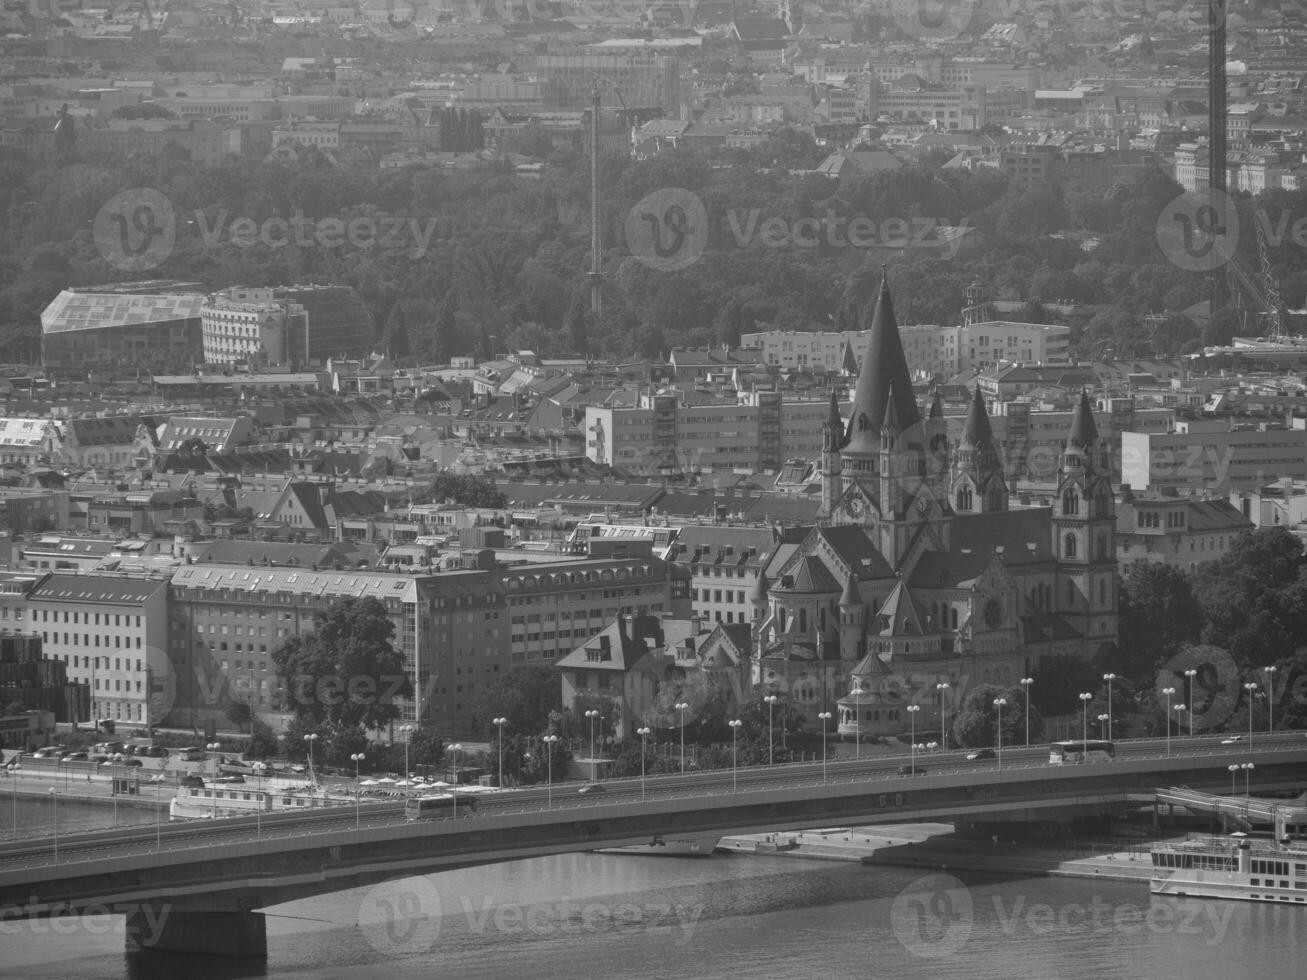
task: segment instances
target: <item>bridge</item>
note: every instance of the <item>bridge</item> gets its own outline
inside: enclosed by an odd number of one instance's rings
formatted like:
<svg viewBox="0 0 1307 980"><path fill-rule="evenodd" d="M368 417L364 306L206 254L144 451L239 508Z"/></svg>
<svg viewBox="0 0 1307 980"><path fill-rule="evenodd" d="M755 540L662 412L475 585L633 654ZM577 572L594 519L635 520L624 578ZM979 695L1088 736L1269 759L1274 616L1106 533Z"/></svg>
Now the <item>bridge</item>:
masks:
<svg viewBox="0 0 1307 980"><path fill-rule="evenodd" d="M1298 732L1258 735L1255 741L1224 745L1218 735L1120 742L1114 762L1050 766L1046 747L1004 749L1001 759L968 763L961 753L917 754L924 775L900 775L897 769L909 758L813 763L610 781L602 793L577 795L574 784L485 795L470 816L408 823L399 804L345 805L311 813L288 813L14 841L0 846L0 914L9 919L74 914L125 914L129 949L177 950L227 956L266 956L266 933L260 908L307 897L437 871L546 855L651 842L654 837L704 836L916 821L1005 822L1113 813L1168 785L1218 793L1229 783L1228 765L1255 759L1249 786L1262 791L1301 789L1307 760L1307 736Z"/></svg>

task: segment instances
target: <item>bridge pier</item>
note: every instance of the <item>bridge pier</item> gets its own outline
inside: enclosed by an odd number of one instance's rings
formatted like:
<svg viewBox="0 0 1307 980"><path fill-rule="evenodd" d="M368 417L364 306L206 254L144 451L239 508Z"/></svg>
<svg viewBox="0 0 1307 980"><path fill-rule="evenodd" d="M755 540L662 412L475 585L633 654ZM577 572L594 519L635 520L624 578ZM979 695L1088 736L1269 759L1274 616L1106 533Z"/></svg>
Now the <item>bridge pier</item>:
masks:
<svg viewBox="0 0 1307 980"><path fill-rule="evenodd" d="M178 909L165 902L148 902L126 912L126 947L129 952L144 951L177 952L221 957L267 959L266 922L262 913L239 910L208 910Z"/></svg>

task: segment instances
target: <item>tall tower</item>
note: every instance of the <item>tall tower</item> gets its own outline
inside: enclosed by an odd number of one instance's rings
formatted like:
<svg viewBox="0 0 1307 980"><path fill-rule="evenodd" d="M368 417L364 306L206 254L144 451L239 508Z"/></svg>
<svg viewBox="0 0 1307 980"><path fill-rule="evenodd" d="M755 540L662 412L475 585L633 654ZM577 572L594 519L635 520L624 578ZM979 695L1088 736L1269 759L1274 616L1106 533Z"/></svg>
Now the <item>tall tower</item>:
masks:
<svg viewBox="0 0 1307 980"><path fill-rule="evenodd" d="M962 311L963 326L968 327L972 326L987 319L987 304L984 298L984 293L979 281L974 281L965 289L965 305Z"/></svg>
<svg viewBox="0 0 1307 980"><path fill-rule="evenodd" d="M973 398L959 443L954 453L950 484L953 508L958 513L994 513L1008 510L1008 491L1003 470L983 396L978 387L973 391Z"/></svg>
<svg viewBox="0 0 1307 980"><path fill-rule="evenodd" d="M1209 110L1209 189L1223 193L1226 191L1227 137L1226 17L1228 0L1208 0ZM1211 272L1210 287L1211 313L1214 314L1228 302L1228 286L1225 263L1221 263ZM1223 213L1223 207L1217 203L1217 213Z"/></svg>
<svg viewBox="0 0 1307 980"><path fill-rule="evenodd" d="M591 178L590 182L591 240L591 270L588 277L590 282L590 304L591 312L597 321L601 313L602 303L602 278L599 177L600 119L601 98L599 78L593 81L591 97L590 127Z"/></svg>
<svg viewBox="0 0 1307 980"><path fill-rule="evenodd" d="M841 475L841 467L840 447L843 440L844 424L840 414L836 393L832 388L827 422L823 426L823 447L821 459L822 493L820 516L827 518L831 516L843 490L843 481Z"/></svg>
<svg viewBox="0 0 1307 980"><path fill-rule="evenodd" d="M1059 477L1052 518L1053 550L1057 565L1053 608L1088 639L1115 640L1117 615L1115 542L1116 516L1111 480L1111 450L1097 431L1087 393L1083 392L1074 415L1068 440L1059 460Z"/></svg>

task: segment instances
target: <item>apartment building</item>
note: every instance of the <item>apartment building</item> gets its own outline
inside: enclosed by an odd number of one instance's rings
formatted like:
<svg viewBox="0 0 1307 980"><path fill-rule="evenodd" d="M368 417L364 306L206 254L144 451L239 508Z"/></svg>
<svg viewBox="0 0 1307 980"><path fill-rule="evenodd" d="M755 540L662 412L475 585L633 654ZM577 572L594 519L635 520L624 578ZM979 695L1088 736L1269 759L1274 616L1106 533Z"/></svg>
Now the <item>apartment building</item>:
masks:
<svg viewBox="0 0 1307 980"><path fill-rule="evenodd" d="M1117 528L1116 537L1118 560L1123 566L1135 562L1165 563L1189 573L1195 571L1200 563L1223 558L1239 534L1254 529L1254 523L1228 500L1181 497L1172 491L1167 493L1145 492L1138 494L1129 491L1116 506Z"/></svg>
<svg viewBox="0 0 1307 980"><path fill-rule="evenodd" d="M746 624L752 622L752 605L759 581L778 544L771 527L747 527L708 525L687 525L680 530L668 553L668 560L687 569L690 575L690 596L694 615L705 621L729 624Z"/></svg>
<svg viewBox="0 0 1307 980"><path fill-rule="evenodd" d="M171 672L166 651L168 585L166 579L91 573L54 572L42 580L28 595L28 627L41 635L45 656L64 661L70 681L89 684L92 716L79 722L107 720L146 727L161 722L169 704L168 685Z"/></svg>
<svg viewBox="0 0 1307 980"><path fill-rule="evenodd" d="M1151 433L1134 431L1122 432L1121 479L1135 490L1175 488L1181 494L1200 494L1207 491L1224 495L1236 490L1252 491L1283 478L1307 480L1307 428L1262 426L1235 429L1229 420L1177 420L1174 432Z"/></svg>

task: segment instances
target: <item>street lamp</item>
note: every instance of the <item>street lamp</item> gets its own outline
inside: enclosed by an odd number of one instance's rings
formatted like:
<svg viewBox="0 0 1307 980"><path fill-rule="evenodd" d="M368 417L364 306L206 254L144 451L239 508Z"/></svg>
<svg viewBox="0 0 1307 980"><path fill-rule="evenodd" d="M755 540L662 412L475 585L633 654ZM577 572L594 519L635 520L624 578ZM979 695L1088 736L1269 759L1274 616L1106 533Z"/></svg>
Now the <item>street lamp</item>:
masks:
<svg viewBox="0 0 1307 980"><path fill-rule="evenodd" d="M1007 704L1007 700L1003 697L995 698L993 703L997 710L996 736L998 768L1001 770L1002 760L1002 734L1001 730L1002 718L1002 708Z"/></svg>
<svg viewBox="0 0 1307 980"><path fill-rule="evenodd" d="M681 774L685 774L685 712L689 707L688 703L682 702L677 702L674 707L679 712L680 731Z"/></svg>
<svg viewBox="0 0 1307 980"><path fill-rule="evenodd" d="M1168 687L1161 690L1166 698L1167 707L1166 710L1166 734L1167 756L1169 759L1171 752L1171 747L1170 743L1171 733L1170 717L1171 709L1171 697L1175 692L1174 687Z"/></svg>
<svg viewBox="0 0 1307 980"><path fill-rule="evenodd" d="M825 783L827 778L827 727L826 723L832 716L831 712L827 711L825 712L820 712L817 717L822 721L822 739L823 751L822 755L823 771L823 783Z"/></svg>
<svg viewBox="0 0 1307 980"><path fill-rule="evenodd" d="M14 761L9 766L11 781L13 808L13 838L17 840L17 786L18 774L22 767L19 762Z"/></svg>
<svg viewBox="0 0 1307 980"><path fill-rule="evenodd" d="M1196 669L1191 668L1184 672L1188 682L1188 693L1187 704L1191 706L1194 705L1193 684L1198 672ZM1193 737L1193 710L1190 706L1189 711L1189 736Z"/></svg>
<svg viewBox="0 0 1307 980"><path fill-rule="evenodd" d="M356 800L356 831L359 827L360 807L360 800L361 792L359 784L359 763L367 757L362 753L355 753L350 756L351 760L355 762L356 776L355 794Z"/></svg>
<svg viewBox="0 0 1307 980"><path fill-rule="evenodd" d="M916 774L915 759L916 750L915 735L915 719L916 715L920 710L920 705L914 704L906 706L906 710L909 714L910 720L910 757L912 773L915 777Z"/></svg>
<svg viewBox="0 0 1307 980"><path fill-rule="evenodd" d="M1107 687L1107 714L1106 739L1110 741L1112 738L1112 703L1113 683L1117 675L1114 673L1104 673L1103 679Z"/></svg>
<svg viewBox="0 0 1307 980"><path fill-rule="evenodd" d="M320 736L315 733L303 735L303 739L308 747L308 758L310 775L312 782L316 785L317 781L316 774L313 763L313 750L315 743L319 740Z"/></svg>
<svg viewBox="0 0 1307 980"><path fill-rule="evenodd" d="M453 782L452 797L453 799L452 810L454 818L457 818L457 788L460 783L458 770L457 759L458 754L463 748L461 743L456 743L449 747L453 754Z"/></svg>
<svg viewBox="0 0 1307 980"><path fill-rule="evenodd" d="M1177 734L1182 734L1182 724L1183 714L1186 709L1186 705L1182 704L1178 704L1174 708L1178 715L1177 724Z"/></svg>
<svg viewBox="0 0 1307 980"><path fill-rule="evenodd" d="M216 819L218 814L217 801L217 788L216 784L218 769L218 760L215 754L213 759L214 771L214 785L211 789L210 793L213 805L212 817ZM221 743L215 742L207 743L206 748L209 753L218 753L221 748ZM315 735L305 735L305 740L309 742L310 750L310 771L312 772L312 742L319 737Z"/></svg>
<svg viewBox="0 0 1307 980"><path fill-rule="evenodd" d="M552 810L552 748L553 744L559 741L559 736L550 734L542 737L542 742L544 742L547 759L547 807Z"/></svg>
<svg viewBox="0 0 1307 980"><path fill-rule="evenodd" d="M1105 733L1107 732L1110 721L1110 715L1103 713L1096 716L1100 724L1100 737L1106 737Z"/></svg>
<svg viewBox="0 0 1307 980"><path fill-rule="evenodd" d="M1079 698L1082 702L1082 737L1081 756L1080 761L1085 762L1087 758L1087 748L1083 743L1088 741L1087 732L1087 713L1089 701L1092 699L1092 694L1088 692L1079 693Z"/></svg>
<svg viewBox="0 0 1307 980"><path fill-rule="evenodd" d="M774 764L774 746L773 723L773 707L779 700L777 696L773 694L763 698L768 705L769 729L769 765Z"/></svg>
<svg viewBox="0 0 1307 980"><path fill-rule="evenodd" d="M57 789L51 788L50 793L53 800L54 854L54 864L57 865L58 861L58 795Z"/></svg>
<svg viewBox="0 0 1307 980"><path fill-rule="evenodd" d="M646 792L646 770L647 738L651 731L649 727L642 727L636 730L641 738L642 745L641 754L641 788L642 802L645 798Z"/></svg>
<svg viewBox="0 0 1307 980"><path fill-rule="evenodd" d="M401 726L400 731L404 736L405 768L404 779L407 783L410 777L409 770L409 745L412 735L418 730L416 726L411 724ZM409 795L409 786L405 786L405 797Z"/></svg>
<svg viewBox="0 0 1307 980"><path fill-rule="evenodd" d="M743 722L737 718L728 722L729 727L732 729L732 789L733 793L737 791L737 758L738 730L742 726Z"/></svg>
<svg viewBox="0 0 1307 980"><path fill-rule="evenodd" d="M501 790L504 786L503 751L504 746L503 737L503 727L507 722L506 717L496 717L491 722L498 727L498 768L499 772L498 781L498 785Z"/></svg>
<svg viewBox="0 0 1307 980"><path fill-rule="evenodd" d="M1251 762L1241 763L1240 768L1244 771L1245 779L1245 796L1250 796L1250 787L1249 782L1251 771L1255 768L1255 764Z"/></svg>
<svg viewBox="0 0 1307 980"><path fill-rule="evenodd" d="M1227 766L1227 768L1231 775L1231 797L1237 794L1235 781L1236 775L1239 770L1239 764L1231 764Z"/></svg>
<svg viewBox="0 0 1307 980"><path fill-rule="evenodd" d="M1025 704L1025 745L1029 749L1030 741L1030 708L1029 687L1033 682L1033 678L1028 677L1020 679L1020 683L1023 689L1023 697Z"/></svg>
<svg viewBox="0 0 1307 980"><path fill-rule="evenodd" d="M1253 705L1255 692L1258 690L1258 685L1254 682L1245 682L1243 686L1246 693L1248 704L1249 734L1249 747L1251 748L1253 737Z"/></svg>
<svg viewBox="0 0 1307 980"><path fill-rule="evenodd" d="M1266 677L1267 685L1268 707L1268 734L1273 733L1274 727L1273 708L1274 710L1274 675L1278 669L1276 666L1267 666L1262 669Z"/></svg>
<svg viewBox="0 0 1307 980"><path fill-rule="evenodd" d="M600 716L597 710L592 709L585 711L584 715L589 720L590 734L590 749L591 781L595 781L595 721Z"/></svg>
<svg viewBox="0 0 1307 980"><path fill-rule="evenodd" d="M943 726L942 737L944 749L947 752L948 730L948 706L945 693L950 689L951 685L947 682L940 682L935 685L939 697L943 719Z"/></svg>

